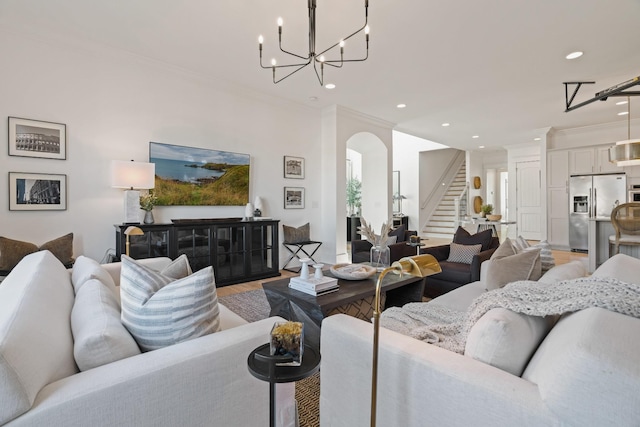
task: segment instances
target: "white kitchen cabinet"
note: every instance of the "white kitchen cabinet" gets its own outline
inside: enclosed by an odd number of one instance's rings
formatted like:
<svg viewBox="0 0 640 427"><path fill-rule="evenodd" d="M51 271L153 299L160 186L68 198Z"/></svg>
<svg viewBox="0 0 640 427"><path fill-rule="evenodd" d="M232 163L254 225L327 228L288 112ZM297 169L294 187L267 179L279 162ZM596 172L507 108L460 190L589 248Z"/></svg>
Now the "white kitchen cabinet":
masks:
<svg viewBox="0 0 640 427"><path fill-rule="evenodd" d="M580 174L603 173L615 173L624 172L623 168L619 167L613 163L609 162L609 155L608 151L611 145L604 146L601 146L569 150L569 169L570 175Z"/></svg>
<svg viewBox="0 0 640 427"><path fill-rule="evenodd" d="M569 151L569 171L571 175L578 174L589 174L594 173L595 159L595 152L594 148L586 148L584 149L575 149Z"/></svg>
<svg viewBox="0 0 640 427"><path fill-rule="evenodd" d="M568 150L560 150L547 152L547 239L553 248L568 250L569 246L569 197L568 192L570 155Z"/></svg>
<svg viewBox="0 0 640 427"><path fill-rule="evenodd" d="M624 172L623 168L616 165L617 164L609 162L609 151L610 145L606 146L595 149L597 154L595 172L598 173L615 173Z"/></svg>

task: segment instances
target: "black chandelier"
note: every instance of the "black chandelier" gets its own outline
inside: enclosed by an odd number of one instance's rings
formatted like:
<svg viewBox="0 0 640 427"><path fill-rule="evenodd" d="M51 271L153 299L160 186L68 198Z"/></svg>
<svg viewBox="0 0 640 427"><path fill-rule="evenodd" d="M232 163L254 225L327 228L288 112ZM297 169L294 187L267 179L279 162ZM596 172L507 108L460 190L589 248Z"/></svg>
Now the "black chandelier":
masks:
<svg viewBox="0 0 640 427"><path fill-rule="evenodd" d="M263 36L259 35L259 44L260 66L265 69L271 69L273 74L273 80L274 84L278 83L309 65L312 64L320 85L324 85L324 68L325 64L336 68L341 68L344 62L359 62L364 61L368 58L369 38L368 15L368 0L365 0L365 21L361 28L329 47L321 52L316 52L316 0L308 0L309 28L309 51L306 57L286 50L282 48L282 39L283 23L282 18L278 18L278 31L279 47L282 52L305 61L303 62L281 65L277 65L275 58L271 60L271 65L266 66L262 64ZM344 59L344 51L345 41L364 31L365 35L366 47L366 54L364 58L356 59ZM324 54L339 46L340 48L340 59L329 60L325 58ZM276 70L288 68L295 68L279 79L276 78ZM320 71L318 73L318 63L320 67Z"/></svg>

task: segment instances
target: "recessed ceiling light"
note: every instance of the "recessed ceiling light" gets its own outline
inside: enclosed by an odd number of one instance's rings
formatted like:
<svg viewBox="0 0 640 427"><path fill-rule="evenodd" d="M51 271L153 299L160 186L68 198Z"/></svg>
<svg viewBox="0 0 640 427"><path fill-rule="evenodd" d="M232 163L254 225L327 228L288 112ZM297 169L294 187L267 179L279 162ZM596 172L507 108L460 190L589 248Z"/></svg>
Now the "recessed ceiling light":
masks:
<svg viewBox="0 0 640 427"><path fill-rule="evenodd" d="M474 139L478 139L479 137L479 135L473 135L472 138Z"/></svg>
<svg viewBox="0 0 640 427"><path fill-rule="evenodd" d="M332 83L329 83L325 85L325 88L329 89L333 89L337 86L336 85Z"/></svg>
<svg viewBox="0 0 640 427"><path fill-rule="evenodd" d="M314 102L318 100L319 99L315 96L310 96L309 99L309 101Z"/></svg>
<svg viewBox="0 0 640 427"><path fill-rule="evenodd" d="M477 148L483 149L486 147L483 145L481 145Z"/></svg>
<svg viewBox="0 0 640 427"><path fill-rule="evenodd" d="M615 104L617 105L624 105L628 103L628 101L624 100L626 101L620 101Z"/></svg>
<svg viewBox="0 0 640 427"><path fill-rule="evenodd" d="M450 126L450 123L442 123L442 126L445 127L446 127Z"/></svg>
<svg viewBox="0 0 640 427"><path fill-rule="evenodd" d="M583 54L583 52L579 51L569 53L566 57L566 59L575 59L581 57Z"/></svg>
<svg viewBox="0 0 640 427"><path fill-rule="evenodd" d="M406 104L400 103L402 104L398 104L397 107L399 109L401 109L406 108Z"/></svg>
<svg viewBox="0 0 640 427"><path fill-rule="evenodd" d="M542 139L540 137L536 137L535 139L534 137L534 141L539 141Z"/></svg>
<svg viewBox="0 0 640 427"><path fill-rule="evenodd" d="M620 116L627 115L630 113L628 111L624 111L617 114Z"/></svg>

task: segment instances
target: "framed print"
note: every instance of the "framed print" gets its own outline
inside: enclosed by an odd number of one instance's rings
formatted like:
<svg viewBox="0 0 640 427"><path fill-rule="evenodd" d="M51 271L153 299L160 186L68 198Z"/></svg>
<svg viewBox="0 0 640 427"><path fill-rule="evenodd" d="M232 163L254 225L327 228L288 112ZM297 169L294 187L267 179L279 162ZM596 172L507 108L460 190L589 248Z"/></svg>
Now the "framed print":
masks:
<svg viewBox="0 0 640 427"><path fill-rule="evenodd" d="M22 211L61 210L66 210L66 175L58 174L23 173L13 172L9 172L9 210Z"/></svg>
<svg viewBox="0 0 640 427"><path fill-rule="evenodd" d="M9 151L9 156L18 156L66 160L66 124L61 124L13 117L9 117L8 135Z"/></svg>
<svg viewBox="0 0 640 427"><path fill-rule="evenodd" d="M305 189L302 187L284 187L284 209L304 209L305 205Z"/></svg>
<svg viewBox="0 0 640 427"><path fill-rule="evenodd" d="M287 178L300 179L304 179L305 175L305 169L304 158L288 156L284 156L284 177Z"/></svg>
<svg viewBox="0 0 640 427"><path fill-rule="evenodd" d="M164 206L245 206L249 201L250 163L250 155L219 150L191 147L154 142L150 142L149 149L149 161L155 164L155 186L154 193L158 200L157 205Z"/></svg>

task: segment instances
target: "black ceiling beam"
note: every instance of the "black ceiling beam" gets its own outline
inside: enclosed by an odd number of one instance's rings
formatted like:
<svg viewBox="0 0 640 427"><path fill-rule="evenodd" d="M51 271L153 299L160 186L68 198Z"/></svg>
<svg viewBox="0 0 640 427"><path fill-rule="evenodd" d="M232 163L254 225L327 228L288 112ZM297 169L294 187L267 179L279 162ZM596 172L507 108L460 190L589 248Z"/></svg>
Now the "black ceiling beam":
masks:
<svg viewBox="0 0 640 427"><path fill-rule="evenodd" d="M576 105L571 105L577 93L583 84L592 84L596 83L591 81L579 82L564 82L565 88L565 97L566 107L565 112L571 111L599 100L605 100L609 97L616 96L636 96L640 95L640 91L626 91L627 89L640 84L640 77L636 77L629 80L596 93L594 97ZM576 85L572 95L569 97L569 85Z"/></svg>

